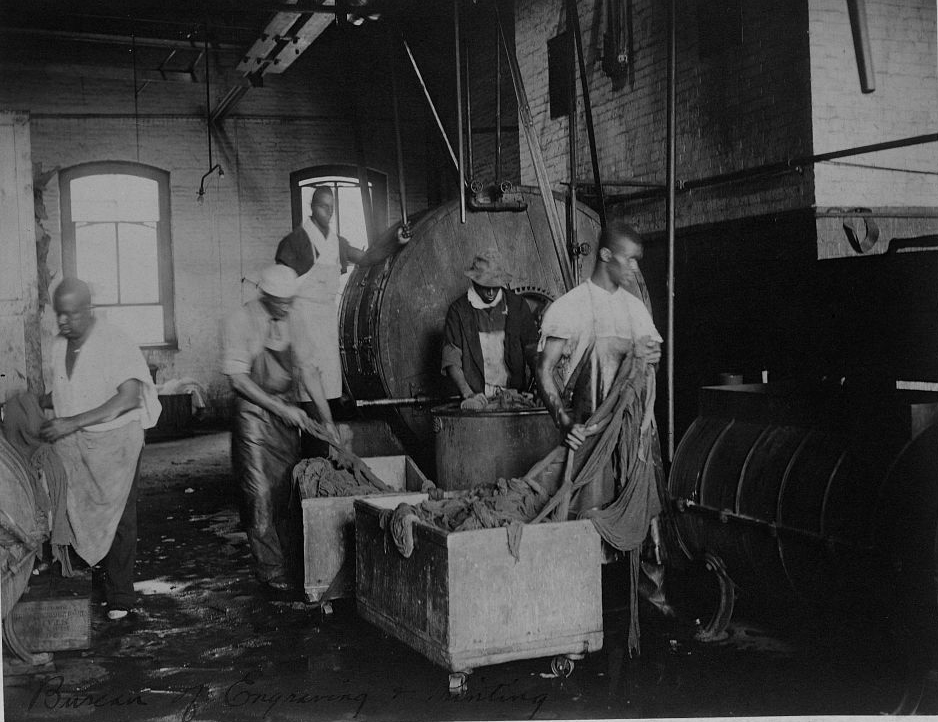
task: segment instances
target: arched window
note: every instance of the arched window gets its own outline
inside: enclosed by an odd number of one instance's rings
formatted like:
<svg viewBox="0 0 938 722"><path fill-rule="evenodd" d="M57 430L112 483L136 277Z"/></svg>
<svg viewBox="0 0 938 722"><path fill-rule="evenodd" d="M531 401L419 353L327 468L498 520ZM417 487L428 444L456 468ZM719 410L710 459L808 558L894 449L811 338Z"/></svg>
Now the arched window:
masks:
<svg viewBox="0 0 938 722"><path fill-rule="evenodd" d="M59 176L61 208L63 265L66 275L75 276L90 283L96 314L121 328L142 346L175 346L176 340L173 312L173 286L170 229L169 172L142 164L114 161L81 164L62 171Z"/></svg>
<svg viewBox="0 0 938 722"><path fill-rule="evenodd" d="M335 197L335 211L333 219L337 233L346 238L353 247L366 248L368 244L358 167L345 165L324 165L307 168L291 173L290 179L293 223L294 227L300 225L303 218L308 216L314 186L324 185L332 187ZM387 175L369 168L367 173L374 224L374 233L378 234L385 230L388 224Z"/></svg>

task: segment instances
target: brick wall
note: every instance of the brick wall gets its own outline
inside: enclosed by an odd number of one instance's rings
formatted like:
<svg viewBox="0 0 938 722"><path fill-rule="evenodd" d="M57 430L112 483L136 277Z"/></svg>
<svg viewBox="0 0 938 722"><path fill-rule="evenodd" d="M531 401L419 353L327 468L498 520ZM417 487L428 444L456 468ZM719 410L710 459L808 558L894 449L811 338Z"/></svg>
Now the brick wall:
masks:
<svg viewBox="0 0 938 722"><path fill-rule="evenodd" d="M811 94L814 153L820 153L914 136L938 130L938 55L936 51L936 4L931 0L875 0L866 3L876 90L867 94L861 93L846 3L839 0L812 0L810 4ZM841 159L836 163L820 163L815 170L815 190L817 206L935 206L938 195L938 142ZM841 162L933 172L928 175L840 165Z"/></svg>
<svg viewBox="0 0 938 722"><path fill-rule="evenodd" d="M32 160L47 168L103 160L130 160L152 165L170 171L173 260L178 350L147 351L149 362L159 365L158 381L191 375L208 388L215 408L222 409L228 386L219 373L219 320L253 294L241 278L256 278L260 269L272 261L276 243L291 227L289 172L317 164L356 163L356 154L341 77L314 75L315 57L299 60L287 75L269 80L265 87L250 90L213 139L213 160L224 167L225 178L210 177L202 204L196 202L200 179L209 166L204 114L205 85L150 83L139 95L135 121L132 81L102 77L99 66L85 65L52 69L28 64L6 52L0 58L6 80L0 90L0 107L31 111ZM395 148L385 77L345 82L375 102L364 116L365 155L369 166L388 174L390 222L399 219ZM421 109L406 118L404 136L409 211L413 213L426 207L425 166L426 140L422 108L414 98L404 105ZM44 200L50 216L45 224L53 237L48 263L56 278L61 276L61 242L58 181L54 178L47 186ZM230 67L221 67L212 76L212 95L218 99L236 79ZM53 316L47 309L43 323L45 352L56 330Z"/></svg>
<svg viewBox="0 0 938 722"><path fill-rule="evenodd" d="M865 94L861 92L846 3L835 0L811 0L810 11L812 120L814 153L823 153L933 133L938 129L938 49L936 45L936 4L930 0L878 0L866 3L872 61L875 72L875 92ZM938 143L931 143L836 159L815 165L815 196L820 216L817 225L819 259L856 256L843 231L840 209L871 208L880 231L880 240L869 253L885 253L889 239L938 234Z"/></svg>
<svg viewBox="0 0 938 722"><path fill-rule="evenodd" d="M677 0L677 178L688 180L754 167L810 153L811 130L807 22L805 3L779 3L762 0L742 3L742 44L702 59L697 24L697 1ZM633 35L632 62L623 88L617 90L601 68L603 26L594 13L601 4L578 2L602 178L664 184L666 168L667 3L637 0L632 5ZM547 40L565 28L558 3L541 0L519 0L516 13L516 41L519 61L553 187L567 180L567 118L550 119L548 105ZM812 202L810 171L680 194L677 212L680 227L807 206ZM639 224L649 230L664 226L663 202L629 204L628 210ZM582 102L579 119L579 178L591 177ZM521 156L523 182L534 183L533 167L524 145Z"/></svg>

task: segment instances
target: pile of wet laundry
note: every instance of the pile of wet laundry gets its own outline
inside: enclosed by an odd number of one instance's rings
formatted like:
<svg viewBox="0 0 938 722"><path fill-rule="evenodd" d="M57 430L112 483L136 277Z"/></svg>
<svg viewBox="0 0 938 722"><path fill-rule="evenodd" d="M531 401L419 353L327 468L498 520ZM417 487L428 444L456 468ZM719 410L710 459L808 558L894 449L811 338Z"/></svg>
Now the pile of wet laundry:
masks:
<svg viewBox="0 0 938 722"><path fill-rule="evenodd" d="M547 491L534 479L513 478L454 492L432 491L428 500L418 505L402 503L392 510L386 510L381 516L381 524L401 554L410 557L414 550L413 523L419 520L448 532L503 527L507 529L509 552L518 560L523 526L534 519L549 499Z"/></svg>

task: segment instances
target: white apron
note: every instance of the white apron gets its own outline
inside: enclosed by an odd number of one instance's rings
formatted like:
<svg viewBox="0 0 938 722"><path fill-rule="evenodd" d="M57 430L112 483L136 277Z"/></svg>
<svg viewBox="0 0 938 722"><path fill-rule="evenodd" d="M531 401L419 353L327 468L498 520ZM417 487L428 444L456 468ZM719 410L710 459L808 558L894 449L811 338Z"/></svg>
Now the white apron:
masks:
<svg viewBox="0 0 938 722"><path fill-rule="evenodd" d="M324 392L327 399L339 398L342 393L342 378L338 332L338 293L340 270L338 236L332 228L326 238L310 219L305 219L302 226L308 235L315 250L319 254L310 270L299 277L299 288L293 306L299 318L306 322L314 347L314 361L320 372ZM311 401L305 391L300 396L300 401Z"/></svg>

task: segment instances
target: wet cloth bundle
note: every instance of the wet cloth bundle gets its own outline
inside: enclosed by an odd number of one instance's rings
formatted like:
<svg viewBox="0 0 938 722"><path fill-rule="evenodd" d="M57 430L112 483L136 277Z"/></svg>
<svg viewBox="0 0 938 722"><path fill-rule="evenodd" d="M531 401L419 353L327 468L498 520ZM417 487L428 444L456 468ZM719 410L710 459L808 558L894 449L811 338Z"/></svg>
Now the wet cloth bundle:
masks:
<svg viewBox="0 0 938 722"><path fill-rule="evenodd" d="M516 478L506 480L501 478L494 484L484 485L455 493L451 492L446 498L432 498L418 505L401 504L393 510L387 510L382 514L381 523L403 556L408 557L413 553L414 544L412 526L414 521L422 521L449 532L456 532L490 528L506 527L509 551L515 559L519 559L521 537L524 524L533 520L548 500L548 494L539 483L531 479Z"/></svg>
<svg viewBox="0 0 938 722"><path fill-rule="evenodd" d="M25 392L10 398L4 406L3 433L7 439L31 464L36 474L33 480L35 496L39 511L50 516L51 520L45 526L50 527L53 559L60 562L63 576L72 576L73 572L67 547L75 540L68 520L66 495L67 485L65 470L61 460L51 444L42 442L39 436L39 430L44 418L37 397L31 393Z"/></svg>
<svg viewBox="0 0 938 722"><path fill-rule="evenodd" d="M292 476L294 485L299 486L305 498L320 497L359 496L396 491L371 475L366 475L358 466L352 465L347 467L337 460L315 457L301 460L294 468Z"/></svg>
<svg viewBox="0 0 938 722"><path fill-rule="evenodd" d="M542 404L536 399L532 393L517 391L513 389L500 388L494 395L488 398L485 405L482 410L486 412L509 411L519 411L540 408L544 408Z"/></svg>

